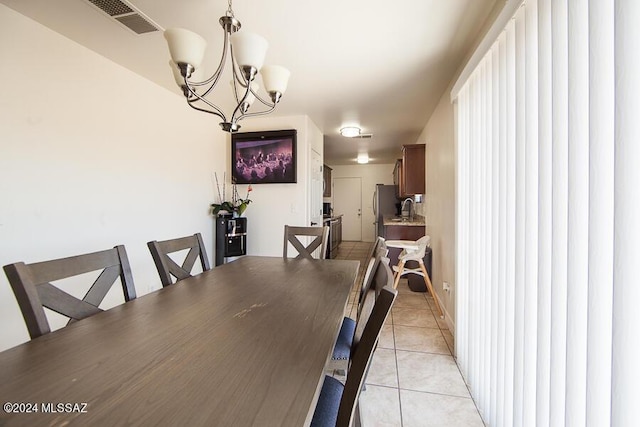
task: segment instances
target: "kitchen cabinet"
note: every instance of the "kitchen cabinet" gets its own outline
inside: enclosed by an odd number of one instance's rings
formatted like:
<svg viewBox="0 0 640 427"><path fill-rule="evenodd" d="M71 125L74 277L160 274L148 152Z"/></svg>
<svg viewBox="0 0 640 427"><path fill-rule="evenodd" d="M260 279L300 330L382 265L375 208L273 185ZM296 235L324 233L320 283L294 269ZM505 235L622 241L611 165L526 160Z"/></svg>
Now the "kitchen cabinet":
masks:
<svg viewBox="0 0 640 427"><path fill-rule="evenodd" d="M411 145L403 145L402 150L402 159L398 159L394 171L394 183L398 189L398 198L403 198L414 195L425 193L425 144L413 144Z"/></svg>
<svg viewBox="0 0 640 427"><path fill-rule="evenodd" d="M331 197L331 180L332 168L328 167L327 165L323 165L323 197Z"/></svg>
<svg viewBox="0 0 640 427"><path fill-rule="evenodd" d="M404 188L404 183L402 177L402 163L403 163L402 159L397 159L395 165L393 173L393 180L396 190L396 198L402 198L405 193Z"/></svg>

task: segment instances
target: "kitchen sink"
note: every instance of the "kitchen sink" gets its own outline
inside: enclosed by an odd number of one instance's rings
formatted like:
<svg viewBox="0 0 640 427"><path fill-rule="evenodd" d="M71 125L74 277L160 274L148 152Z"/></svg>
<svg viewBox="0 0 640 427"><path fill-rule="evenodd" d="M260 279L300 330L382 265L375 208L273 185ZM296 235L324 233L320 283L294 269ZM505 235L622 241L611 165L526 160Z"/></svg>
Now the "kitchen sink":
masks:
<svg viewBox="0 0 640 427"><path fill-rule="evenodd" d="M406 222L410 221L410 218L396 217L395 218L391 218L391 221L394 222Z"/></svg>

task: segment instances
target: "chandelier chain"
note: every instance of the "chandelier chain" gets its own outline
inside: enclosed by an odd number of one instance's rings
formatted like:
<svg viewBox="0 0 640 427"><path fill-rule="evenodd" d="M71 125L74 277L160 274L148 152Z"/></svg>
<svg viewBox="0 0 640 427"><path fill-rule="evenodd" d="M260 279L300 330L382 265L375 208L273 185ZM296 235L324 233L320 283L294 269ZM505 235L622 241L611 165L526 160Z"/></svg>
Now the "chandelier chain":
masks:
<svg viewBox="0 0 640 427"><path fill-rule="evenodd" d="M226 16L229 17L234 17L234 13L232 9L232 0L228 0L228 8L226 12Z"/></svg>

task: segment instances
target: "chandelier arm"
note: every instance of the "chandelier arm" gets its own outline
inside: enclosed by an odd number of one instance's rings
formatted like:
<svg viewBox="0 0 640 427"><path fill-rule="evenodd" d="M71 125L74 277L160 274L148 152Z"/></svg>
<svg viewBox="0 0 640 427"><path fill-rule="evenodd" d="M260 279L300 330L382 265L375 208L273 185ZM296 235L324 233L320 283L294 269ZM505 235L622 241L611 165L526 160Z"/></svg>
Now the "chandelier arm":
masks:
<svg viewBox="0 0 640 427"><path fill-rule="evenodd" d="M234 80L232 80L232 90L236 103L239 103L240 101L237 90L236 84Z"/></svg>
<svg viewBox="0 0 640 427"><path fill-rule="evenodd" d="M219 117L224 121L228 121L227 120L223 112L216 106L210 102L205 99L194 99L196 100L188 101L188 103L191 107L200 111L207 112L215 115ZM198 101L202 101L210 107L215 111L208 110L200 107L196 107L193 103Z"/></svg>
<svg viewBox="0 0 640 427"><path fill-rule="evenodd" d="M255 78L248 83L243 72L240 71L240 68L235 61L233 54L232 53L232 72L233 76L232 80L235 98L237 103L241 103L237 93L237 89L238 83L243 89L241 90L246 90L247 87L250 88L251 93L257 98L264 104L265 102L257 93L251 86ZM231 47L231 52L233 53L233 47ZM265 105L271 106L267 104Z"/></svg>
<svg viewBox="0 0 640 427"><path fill-rule="evenodd" d="M235 66L236 66L235 62L232 58L233 64L233 68L234 80L233 78L234 86L234 93L236 97L236 102L241 103L237 95L236 86L236 82L240 84L241 87L245 88L248 86L245 82L242 73L238 73ZM275 104L264 99L255 91L251 87L251 93L264 105L270 108L275 108Z"/></svg>
<svg viewBox="0 0 640 427"><path fill-rule="evenodd" d="M271 110L275 109L276 105L275 103L269 102L265 100L259 95L252 90L253 95L264 105L272 109Z"/></svg>
<svg viewBox="0 0 640 427"><path fill-rule="evenodd" d="M225 38L223 51L222 55L221 60L215 72L207 79L203 81L198 82L190 81L188 83L193 86L204 86L212 83L212 85L204 92L203 96L206 96L215 86L222 73L226 61L227 53L227 43L228 35L225 30Z"/></svg>
<svg viewBox="0 0 640 427"><path fill-rule="evenodd" d="M240 119L235 119L236 114L239 110L240 112L241 107L245 102L248 97L248 96L251 91L250 84L248 84L244 95L235 108L231 116L231 122L236 122ZM242 112L239 117L243 116Z"/></svg>
<svg viewBox="0 0 640 427"><path fill-rule="evenodd" d="M208 112L216 115L220 117L224 121L226 121L226 117L219 107L214 104L199 94L187 84L187 88L190 94L194 96L194 98L187 98L187 102L191 107L200 111ZM191 103L201 101L206 104L210 107L215 110L215 112L207 110L197 107L196 107ZM186 78L185 81L186 84Z"/></svg>
<svg viewBox="0 0 640 427"><path fill-rule="evenodd" d="M261 111L248 113L245 113L239 116L235 121L238 122L243 119L249 117L259 116L268 114L274 110L277 104L273 104L268 110Z"/></svg>
<svg viewBox="0 0 640 427"><path fill-rule="evenodd" d="M195 110L207 113L212 114L218 117L224 121L226 121L226 118L219 113L219 111L213 111L209 110L199 107L195 106L192 102L188 101L188 105Z"/></svg>
<svg viewBox="0 0 640 427"><path fill-rule="evenodd" d="M220 77L221 77L224 66L226 62L227 56L229 49L230 43L228 33L226 30L224 33L224 46L221 60L215 73L211 77L198 85L205 85L211 83L210 87L206 89L202 96L206 96L214 89L217 84Z"/></svg>
<svg viewBox="0 0 640 427"><path fill-rule="evenodd" d="M237 71L237 65L235 59L233 55L233 47L231 47L232 75L233 90L235 98L237 103L240 103L240 98L239 100L238 93L237 84L239 83L241 87L246 88L248 85L244 83L245 82L239 78Z"/></svg>

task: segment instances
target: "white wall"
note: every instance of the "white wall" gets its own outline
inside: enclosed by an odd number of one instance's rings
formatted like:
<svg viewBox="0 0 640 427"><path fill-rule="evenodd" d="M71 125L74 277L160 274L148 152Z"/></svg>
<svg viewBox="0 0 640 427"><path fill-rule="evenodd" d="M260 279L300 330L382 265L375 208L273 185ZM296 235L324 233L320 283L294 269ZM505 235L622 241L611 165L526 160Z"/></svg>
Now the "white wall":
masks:
<svg viewBox="0 0 640 427"><path fill-rule="evenodd" d="M161 286L146 241L166 239L201 232L211 258L213 225L208 206L214 199L213 171L222 171L228 164L227 135L221 132L214 117L188 109L183 99L1 5L0 6L0 184L0 266L21 260L28 263L110 248L118 244L125 244L130 259L138 296ZM28 340L26 328L12 292L4 274L0 272L0 351Z"/></svg>
<svg viewBox="0 0 640 427"><path fill-rule="evenodd" d="M375 220L373 213L372 199L376 184L393 185L393 164L368 164L366 165L329 165L332 169L332 180L336 178L361 178L362 182L361 204L362 208L362 241L369 242L374 242L376 235L376 231L373 224Z"/></svg>
<svg viewBox="0 0 640 427"><path fill-rule="evenodd" d="M449 91L446 91L441 99L418 140L426 143L426 193L424 200L423 207L427 221L426 233L431 236L431 245L433 253L432 276L432 282L437 294L444 307L449 328L453 331L455 322L455 152L454 125L454 111L449 99ZM442 285L443 281L449 282L451 286L451 293L444 293Z"/></svg>
<svg viewBox="0 0 640 427"><path fill-rule="evenodd" d="M251 119L241 123L241 132L265 130L297 129L297 184L257 184L252 186L251 203L243 215L247 217L247 251L249 255L272 256L282 256L284 225L306 226L310 224L311 214L309 210L310 179L308 171L311 150L315 150L322 159L323 153L323 135L315 124L306 116L293 116L289 117L268 117ZM241 186L241 196L246 186ZM228 168L227 176L231 175Z"/></svg>

